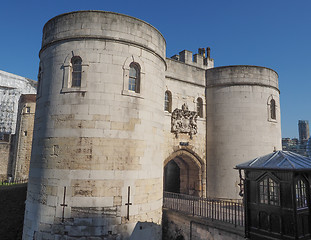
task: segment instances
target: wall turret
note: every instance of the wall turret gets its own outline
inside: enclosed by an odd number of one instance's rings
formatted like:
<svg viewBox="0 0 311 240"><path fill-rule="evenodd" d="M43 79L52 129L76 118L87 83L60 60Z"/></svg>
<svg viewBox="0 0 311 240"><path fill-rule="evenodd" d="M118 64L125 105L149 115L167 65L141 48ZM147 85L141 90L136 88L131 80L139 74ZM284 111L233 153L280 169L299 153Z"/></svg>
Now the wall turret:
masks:
<svg viewBox="0 0 311 240"><path fill-rule="evenodd" d="M26 209L23 239L50 239L66 237L73 239L99 238L120 239L143 239L142 234L148 239L161 239L163 165L162 161L163 121L163 103L165 60L165 41L160 32L148 23L132 17L116 13L97 11L81 11L60 15L47 22L44 28L42 46L40 53L39 89L37 103Z"/></svg>
<svg viewBox="0 0 311 240"><path fill-rule="evenodd" d="M208 195L212 197L230 198L234 199L239 198L238 177L233 168L238 164L253 158L267 154L275 150L281 150L281 130L280 107L278 83L278 74L273 70L263 67L262 66L227 66L214 68L206 70L207 136L207 175Z"/></svg>

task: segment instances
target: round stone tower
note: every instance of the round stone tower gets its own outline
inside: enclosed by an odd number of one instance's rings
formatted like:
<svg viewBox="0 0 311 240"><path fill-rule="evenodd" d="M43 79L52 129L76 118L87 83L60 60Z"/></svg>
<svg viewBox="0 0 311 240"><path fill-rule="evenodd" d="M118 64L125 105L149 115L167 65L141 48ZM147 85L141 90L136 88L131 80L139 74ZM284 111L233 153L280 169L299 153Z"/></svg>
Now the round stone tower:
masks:
<svg viewBox="0 0 311 240"><path fill-rule="evenodd" d="M163 140L163 102L166 42L160 32L148 23L132 17L116 13L99 11L80 11L60 15L47 22L43 30L42 48L40 52L39 85L38 90L33 145L26 206L23 239L59 239L63 235L75 239L98 237L116 239L161 239L163 154L161 148Z"/></svg>
<svg viewBox="0 0 311 240"><path fill-rule="evenodd" d="M219 197L237 199L239 191L238 185L239 181L239 175L237 171L233 170L236 165L271 152L275 150L281 150L281 132L280 109L278 82L278 76L276 72L268 68L253 66L226 66L206 70L207 89L206 93L207 103L207 195L213 197Z"/></svg>

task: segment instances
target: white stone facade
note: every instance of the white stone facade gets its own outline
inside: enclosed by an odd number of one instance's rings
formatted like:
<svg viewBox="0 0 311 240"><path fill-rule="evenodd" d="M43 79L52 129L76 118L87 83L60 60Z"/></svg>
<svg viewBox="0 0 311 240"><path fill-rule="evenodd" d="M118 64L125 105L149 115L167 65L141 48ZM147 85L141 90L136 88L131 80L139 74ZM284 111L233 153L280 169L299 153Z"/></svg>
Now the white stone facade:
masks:
<svg viewBox="0 0 311 240"><path fill-rule="evenodd" d="M50 20L44 27L42 47L40 54L39 90L37 98L34 133L26 207L23 239L161 239L162 198L164 189L199 196L238 198L237 173L233 168L236 164L281 147L279 93L277 75L272 69L252 66L240 66L215 68L208 49L205 57L205 50L193 56L191 52L184 51L170 59L165 57L166 46L165 39L157 29L139 19L116 13L96 11L82 11L60 15ZM80 61L78 71L74 70L76 58ZM272 101L276 112L270 112ZM135 79L136 86L131 86L131 80ZM134 67L139 74L133 76ZM75 75L79 76L77 86Z"/></svg>
<svg viewBox="0 0 311 240"><path fill-rule="evenodd" d="M207 112L207 176L207 180L208 186L207 191L211 197L234 198L238 197L239 189L237 186L239 182L239 175L233 169L238 164L274 151L282 149L281 142L280 107L278 83L278 76L276 72L270 69L254 66L229 66L210 69L206 72L207 83L206 88ZM274 98L276 105L275 111L276 115L276 119L271 119L270 112L270 101Z"/></svg>
<svg viewBox="0 0 311 240"><path fill-rule="evenodd" d="M17 117L18 106L18 102L21 94L36 94L36 82L32 80L13 74L6 72L0 70L0 138L4 134L15 134Z"/></svg>

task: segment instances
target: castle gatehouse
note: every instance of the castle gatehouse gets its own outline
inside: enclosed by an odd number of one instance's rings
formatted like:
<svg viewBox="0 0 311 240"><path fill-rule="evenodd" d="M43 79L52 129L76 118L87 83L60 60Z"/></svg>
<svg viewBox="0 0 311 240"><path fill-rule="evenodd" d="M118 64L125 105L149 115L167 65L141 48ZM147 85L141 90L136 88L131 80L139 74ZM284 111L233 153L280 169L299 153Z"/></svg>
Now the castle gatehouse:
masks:
<svg viewBox="0 0 311 240"><path fill-rule="evenodd" d="M239 163L281 148L280 104L277 73L269 68L248 65L215 67L208 48L199 50L197 54L185 50L170 58L166 58L166 41L160 32L148 23L136 18L117 13L98 11L81 11L58 15L44 25L38 80L38 88L32 154L31 158L23 237L25 239L86 239L161 239L163 190L198 197L205 197L239 199L239 177L233 168Z"/></svg>

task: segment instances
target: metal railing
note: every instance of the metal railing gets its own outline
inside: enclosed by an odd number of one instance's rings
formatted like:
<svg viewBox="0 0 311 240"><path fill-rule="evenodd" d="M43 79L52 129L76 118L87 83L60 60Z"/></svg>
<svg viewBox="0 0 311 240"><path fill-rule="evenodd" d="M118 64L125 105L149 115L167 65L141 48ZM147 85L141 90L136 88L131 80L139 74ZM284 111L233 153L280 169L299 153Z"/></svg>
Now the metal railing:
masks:
<svg viewBox="0 0 311 240"><path fill-rule="evenodd" d="M19 179L17 180L1 180L0 182L0 186L16 185L17 184L27 183L28 181L28 179Z"/></svg>
<svg viewBox="0 0 311 240"><path fill-rule="evenodd" d="M163 205L166 208L182 212L193 216L197 216L213 220L216 220L232 224L236 227L237 226L245 226L244 217L244 207L242 203L237 201L218 199L211 199L198 197L182 194L168 192L164 192Z"/></svg>

